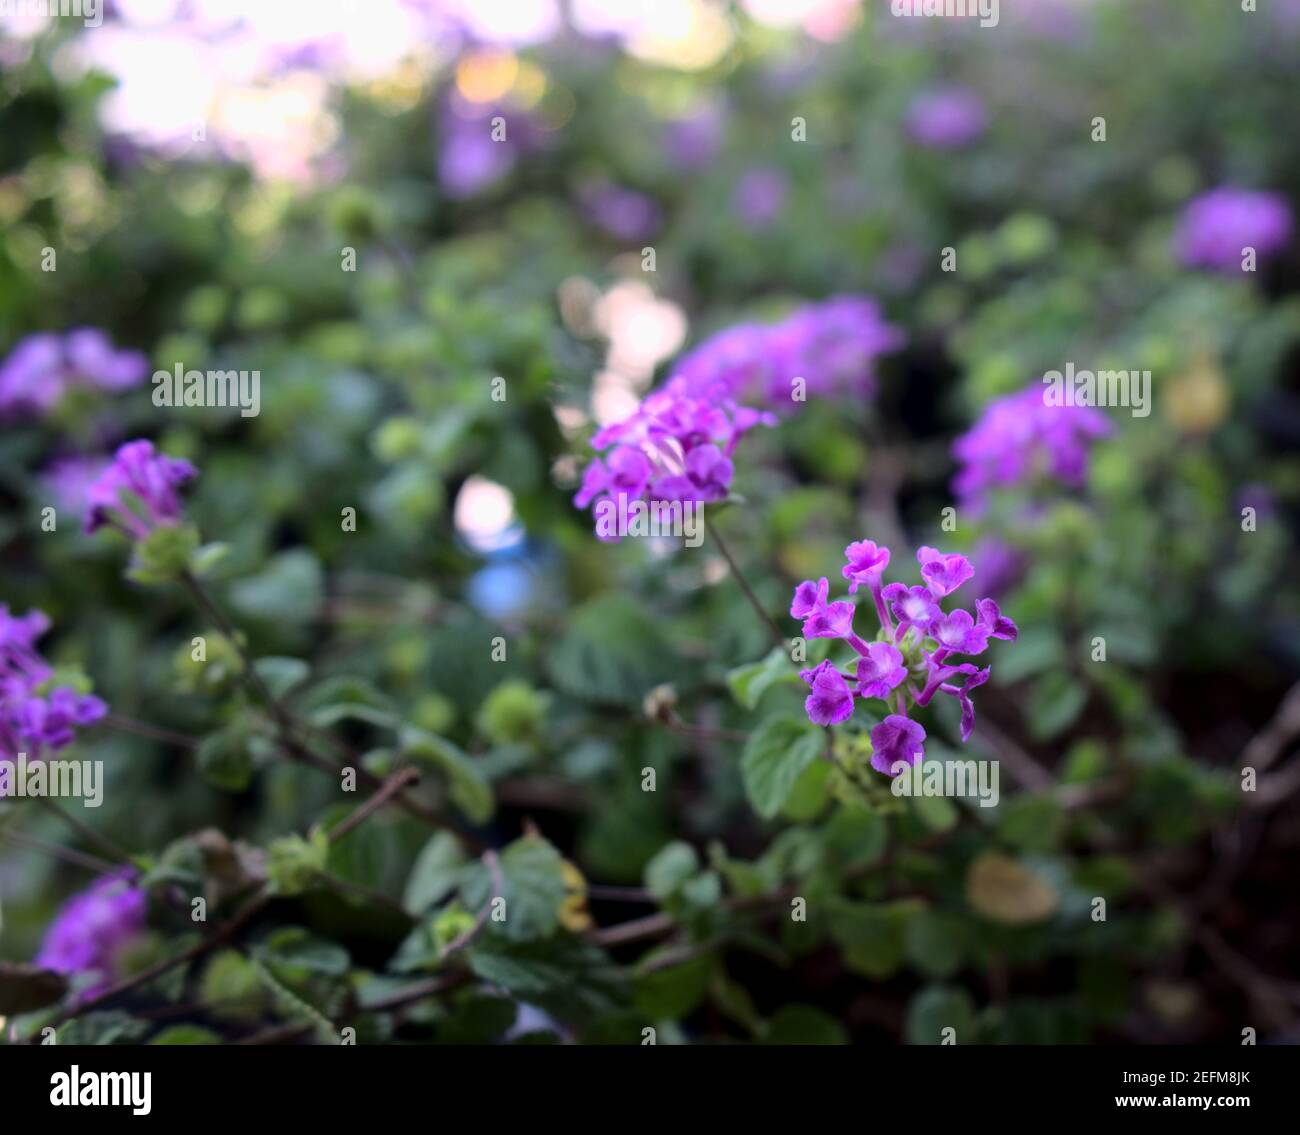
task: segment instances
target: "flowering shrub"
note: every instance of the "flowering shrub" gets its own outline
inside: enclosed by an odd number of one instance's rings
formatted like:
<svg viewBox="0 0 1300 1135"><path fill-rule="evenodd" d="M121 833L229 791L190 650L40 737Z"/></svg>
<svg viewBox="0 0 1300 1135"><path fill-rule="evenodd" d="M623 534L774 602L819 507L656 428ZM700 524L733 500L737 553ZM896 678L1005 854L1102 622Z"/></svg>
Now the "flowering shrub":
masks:
<svg viewBox="0 0 1300 1135"><path fill-rule="evenodd" d="M265 3L103 5L103 23L0 21L0 1044L1236 1044L1294 1039L1300 922L1285 902L1297 815L1297 326L1294 58L1299 25L1278 2L1251 13L1217 0L1046 0L1002 7L1003 24L895 15L890 4L685 3L677 25L657 4L478 5L366 0L364 30L343 4L304 5L291 21Z"/></svg>

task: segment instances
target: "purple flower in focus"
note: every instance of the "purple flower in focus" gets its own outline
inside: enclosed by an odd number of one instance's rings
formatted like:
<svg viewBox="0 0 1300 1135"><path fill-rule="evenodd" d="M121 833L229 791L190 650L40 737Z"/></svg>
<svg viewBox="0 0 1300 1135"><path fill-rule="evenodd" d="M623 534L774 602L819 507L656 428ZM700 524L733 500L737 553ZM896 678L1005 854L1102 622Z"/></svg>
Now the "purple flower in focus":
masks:
<svg viewBox="0 0 1300 1135"><path fill-rule="evenodd" d="M860 657L856 674L859 692L864 696L887 700L893 690L905 681L907 675L901 652L890 643L874 642L867 645L867 653Z"/></svg>
<svg viewBox="0 0 1300 1135"><path fill-rule="evenodd" d="M918 95L908 107L904 125L911 139L923 147L939 150L957 149L969 145L981 136L987 128L988 118L984 103L978 93L967 87L951 86L929 90Z"/></svg>
<svg viewBox="0 0 1300 1135"><path fill-rule="evenodd" d="M917 558L928 589L935 599L939 599L955 591L975 573L967 557L955 553L945 555L930 547L923 546L918 550Z"/></svg>
<svg viewBox="0 0 1300 1135"><path fill-rule="evenodd" d="M1018 639L1018 629L1014 621L1001 615L998 604L992 598L979 599L976 604L980 625L986 628L989 637L1011 641Z"/></svg>
<svg viewBox="0 0 1300 1135"><path fill-rule="evenodd" d="M888 548L878 547L873 541L865 540L852 543L845 548L845 555L848 562L842 570L843 577L850 581L848 589L850 594L855 594L859 586L865 585L870 586L878 581L889 563L890 555Z"/></svg>
<svg viewBox="0 0 1300 1135"><path fill-rule="evenodd" d="M86 532L93 532L107 524L118 526L134 538L143 539L158 527L175 525L181 517L182 506L177 488L198 474L197 469L188 461L156 453L150 440L136 440L119 447L112 462L88 489L90 508L86 517Z"/></svg>
<svg viewBox="0 0 1300 1135"><path fill-rule="evenodd" d="M117 975L117 959L122 949L142 932L147 914L147 897L126 872L119 872L100 878L87 890L67 901L54 918L35 961L37 965L60 973L88 975L92 980L78 995L83 998L93 995L107 986Z"/></svg>
<svg viewBox="0 0 1300 1135"><path fill-rule="evenodd" d="M892 713L872 729L870 734L873 747L872 765L877 771L893 775L897 764L914 765L924 756L923 744L927 735L923 727L905 716Z"/></svg>
<svg viewBox="0 0 1300 1135"><path fill-rule="evenodd" d="M924 586L908 586L901 583L892 583L884 588L882 593L894 617L899 620L899 638L910 627L915 626L923 637L942 613L931 592Z"/></svg>
<svg viewBox="0 0 1300 1135"><path fill-rule="evenodd" d="M813 689L805 705L811 720L820 725L837 724L852 716L852 697L875 698L894 711L871 731L873 768L890 774L899 760L910 765L923 758L924 729L908 717L909 708L925 708L939 691L960 699L962 741L968 740L974 724L974 708L968 693L988 680L990 669L948 661L949 655L983 653L990 637L1014 641L1018 633L1014 621L1002 615L996 602L988 598L977 599L978 618L965 610L943 611L938 602L975 574L965 556L944 554L923 546L916 557L937 590L895 582L883 587L881 576L890 559L889 550L865 539L847 546L844 577L870 588L881 627L879 640L867 643L852 630L854 607L848 602L830 603L827 578L799 583L793 594L790 615L804 621L804 636L840 638L857 654L853 688L829 659L801 675ZM908 678L926 676L923 689Z"/></svg>
<svg viewBox="0 0 1300 1135"><path fill-rule="evenodd" d="M1241 272L1245 248L1253 248L1261 261L1279 252L1290 242L1293 230L1293 213L1285 198L1278 194L1221 187L1198 196L1185 209L1174 238L1174 247L1183 264L1225 272Z"/></svg>
<svg viewBox="0 0 1300 1135"><path fill-rule="evenodd" d="M756 167L744 173L734 188L731 201L732 208L746 228L758 230L769 227L780 213L784 205L788 188L788 179L782 171L773 167Z"/></svg>
<svg viewBox="0 0 1300 1135"><path fill-rule="evenodd" d="M826 602L828 591L828 580L823 576L815 586L810 580L800 584L796 589L791 608L791 616L804 619L803 635L810 638L831 637L844 637L852 632L853 604L845 601L830 604Z"/></svg>
<svg viewBox="0 0 1300 1135"><path fill-rule="evenodd" d="M977 624L969 612L959 609L941 615L930 627L930 633L947 652L971 655L983 652L986 648L990 630L982 624Z"/></svg>
<svg viewBox="0 0 1300 1135"><path fill-rule="evenodd" d="M824 661L815 668L802 671L800 677L810 686L811 691L805 702L805 707L810 720L819 725L834 725L845 721L853 713L853 696L844 678L829 661Z"/></svg>

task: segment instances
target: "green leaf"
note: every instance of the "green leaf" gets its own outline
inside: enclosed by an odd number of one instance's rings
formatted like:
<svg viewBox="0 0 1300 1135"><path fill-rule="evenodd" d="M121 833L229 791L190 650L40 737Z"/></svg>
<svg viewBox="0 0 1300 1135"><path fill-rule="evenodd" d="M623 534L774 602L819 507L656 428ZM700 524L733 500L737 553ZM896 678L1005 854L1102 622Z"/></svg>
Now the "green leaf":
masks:
<svg viewBox="0 0 1300 1135"><path fill-rule="evenodd" d="M273 841L268 848L267 873L272 893L284 895L298 895L309 889L328 866L329 844L327 834L321 829L317 829L307 838L294 834Z"/></svg>
<svg viewBox="0 0 1300 1135"><path fill-rule="evenodd" d="M230 587L230 600L242 616L283 624L302 624L315 617L323 600L324 591L323 572L315 556L301 548L279 554L258 574L238 581Z"/></svg>
<svg viewBox="0 0 1300 1135"><path fill-rule="evenodd" d="M504 919L500 921L489 920L488 926L491 931L515 942L551 936L558 927L560 908L566 897L566 883L561 855L549 842L539 836L528 835L514 841L501 852L498 859L498 869L501 877L498 891L490 867L484 863L475 863L466 868L461 887L461 900L466 909L476 912L485 907L494 895L504 898Z"/></svg>
<svg viewBox="0 0 1300 1135"><path fill-rule="evenodd" d="M1016 849L1028 852L1047 852L1055 850L1063 836L1068 822L1065 811L1054 798L1044 795L1025 795L1010 800L1004 805L998 827L1000 837Z"/></svg>
<svg viewBox="0 0 1300 1135"><path fill-rule="evenodd" d="M908 922L905 934L906 956L910 963L924 975L934 978L949 978L959 970L963 962L968 935L966 925L956 916L934 911L923 911Z"/></svg>
<svg viewBox="0 0 1300 1135"><path fill-rule="evenodd" d="M196 760L200 771L209 782L227 791L241 792L247 789L251 781L254 769L254 763L247 733L240 722L230 727L204 737L196 751Z"/></svg>
<svg viewBox="0 0 1300 1135"><path fill-rule="evenodd" d="M971 1044L976 1040L975 1011L970 996L962 989L934 986L920 991L909 1004L906 1017L905 1035L910 1045L939 1045L950 1036L955 1044ZM950 1035L944 1032L948 1029L955 1030Z"/></svg>
<svg viewBox="0 0 1300 1135"><path fill-rule="evenodd" d="M299 685L306 681L310 673L310 668L307 662L297 658L277 656L268 656L257 659L253 664L253 668L266 684L274 697L280 698Z"/></svg>
<svg viewBox="0 0 1300 1135"><path fill-rule="evenodd" d="M920 913L921 908L915 900L898 900L890 903L872 904L839 900L830 908L830 934L843 950L846 967L876 979L888 977L898 970L904 959L906 930L909 922Z"/></svg>
<svg viewBox="0 0 1300 1135"><path fill-rule="evenodd" d="M782 648L774 648L763 660L732 669L726 676L728 686L735 700L744 708L755 709L764 694L775 685L785 683L797 686L802 684L798 671Z"/></svg>
<svg viewBox="0 0 1300 1135"><path fill-rule="evenodd" d="M169 1027L161 1031L149 1040L149 1045L218 1045L223 1043L222 1038L214 1031L195 1025L183 1024Z"/></svg>
<svg viewBox="0 0 1300 1135"><path fill-rule="evenodd" d="M843 1045L848 1043L848 1036L842 1024L823 1010L807 1005L792 1004L781 1007L768 1022L760 1043L766 1045Z"/></svg>
<svg viewBox="0 0 1300 1135"><path fill-rule="evenodd" d="M447 777L449 794L453 803L474 823L483 823L490 818L494 809L494 799L489 783L471 758L451 742L437 735L407 726L401 732L400 755L431 765L441 771Z"/></svg>
<svg viewBox="0 0 1300 1135"><path fill-rule="evenodd" d="M644 878L646 887L656 898L665 899L677 892L685 883L699 871L699 860L694 848L683 841L674 841L666 845L645 867Z"/></svg>
<svg viewBox="0 0 1300 1135"><path fill-rule="evenodd" d="M637 974L634 983L634 999L638 1008L652 1020L672 1020L684 1017L697 1007L705 997L717 963L713 957L707 954L672 965ZM657 958L667 956L667 950L655 950L646 955L641 963L642 967L651 966Z"/></svg>
<svg viewBox="0 0 1300 1135"><path fill-rule="evenodd" d="M1064 733L1078 718L1088 699L1087 687L1080 681L1063 672L1046 674L1035 683L1026 703L1029 731L1036 740L1050 740Z"/></svg>
<svg viewBox="0 0 1300 1135"><path fill-rule="evenodd" d="M613 1012L627 997L626 982L619 968L599 949L581 940L563 934L544 941L513 943L490 937L469 952L470 968L481 979L501 987L519 999L539 1006L563 1020L584 1019Z"/></svg>
<svg viewBox="0 0 1300 1135"><path fill-rule="evenodd" d="M576 698L593 703L638 706L648 690L673 679L676 662L662 635L661 624L639 604L622 596L603 596L576 610L566 632L547 657L547 667L557 687Z"/></svg>
<svg viewBox="0 0 1300 1135"><path fill-rule="evenodd" d="M221 542L214 542L199 547L191 555L189 561L189 570L191 574L200 579L207 578L222 561L226 559L231 550L229 544Z"/></svg>
<svg viewBox="0 0 1300 1135"><path fill-rule="evenodd" d="M439 832L432 836L421 851L408 877L403 897L403 907L414 916L419 916L437 904L455 889L463 871L465 856L456 837L447 832Z"/></svg>
<svg viewBox="0 0 1300 1135"><path fill-rule="evenodd" d="M62 974L33 965L0 961L0 1016L15 1016L34 1011L59 1002L68 991L68 981Z"/></svg>
<svg viewBox="0 0 1300 1135"><path fill-rule="evenodd" d="M816 760L824 746L824 735L820 729L807 720L790 717L776 717L765 720L746 743L741 759L741 769L747 795L756 812L764 818L773 818L785 804L804 770Z"/></svg>
<svg viewBox="0 0 1300 1135"><path fill-rule="evenodd" d="M347 719L362 721L380 727L395 727L398 719L396 707L392 700L363 678L348 676L336 676L321 682L303 701L309 721L325 729Z"/></svg>
<svg viewBox="0 0 1300 1135"><path fill-rule="evenodd" d="M257 949L257 955L266 963L286 972L291 980L303 980L312 975L340 977L347 973L351 962L348 953L341 945L314 937L305 928L292 926L278 929L266 938Z"/></svg>
<svg viewBox="0 0 1300 1135"><path fill-rule="evenodd" d="M188 570L191 558L199 546L199 534L194 525L159 526L135 546L132 564L126 575L136 582L144 584L158 584L176 581Z"/></svg>

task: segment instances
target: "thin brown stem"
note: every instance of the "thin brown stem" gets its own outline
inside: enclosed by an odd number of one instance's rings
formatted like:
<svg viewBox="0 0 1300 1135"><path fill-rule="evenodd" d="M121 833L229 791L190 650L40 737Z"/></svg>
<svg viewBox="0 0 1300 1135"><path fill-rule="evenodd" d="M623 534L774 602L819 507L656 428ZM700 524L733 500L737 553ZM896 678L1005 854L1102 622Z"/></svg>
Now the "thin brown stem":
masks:
<svg viewBox="0 0 1300 1135"><path fill-rule="evenodd" d="M753 608L770 633L775 644L784 651L786 644L786 638L778 626L760 602L727 546L713 525L706 516L704 522L706 530L712 538L729 567L733 576Z"/></svg>

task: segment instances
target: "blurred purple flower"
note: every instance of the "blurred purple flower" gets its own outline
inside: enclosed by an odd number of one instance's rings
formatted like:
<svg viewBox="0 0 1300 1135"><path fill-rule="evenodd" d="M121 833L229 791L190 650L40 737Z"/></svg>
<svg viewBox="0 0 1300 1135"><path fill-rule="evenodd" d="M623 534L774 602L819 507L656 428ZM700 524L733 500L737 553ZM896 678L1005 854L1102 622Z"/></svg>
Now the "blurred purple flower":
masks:
<svg viewBox="0 0 1300 1135"><path fill-rule="evenodd" d="M967 87L951 86L928 90L915 97L907 109L905 117L905 129L912 140L923 147L939 150L959 149L972 143L984 133L988 124L987 112L983 101L977 92Z"/></svg>
<svg viewBox="0 0 1300 1135"><path fill-rule="evenodd" d="M7 606L0 603L0 759L12 760L23 752L31 759L39 759L44 748L63 749L75 739L75 726L87 726L103 718L108 709L103 701L67 686L48 687L54 671L35 648L35 641L49 629L50 621L42 612L33 610L21 618L11 615Z"/></svg>
<svg viewBox="0 0 1300 1135"><path fill-rule="evenodd" d="M1174 247L1179 258L1188 266L1207 268L1223 272L1241 272L1244 249L1253 247L1259 260L1264 260L1284 249L1290 241L1293 230L1293 214L1288 202L1280 194L1221 187L1198 196L1185 209L1174 237Z"/></svg>
<svg viewBox="0 0 1300 1135"><path fill-rule="evenodd" d="M905 716L890 714L870 731L873 748L872 767L878 771L892 775L897 764L914 765L924 757L923 744L927 735L923 727Z"/></svg>
<svg viewBox="0 0 1300 1135"><path fill-rule="evenodd" d="M1071 487L1080 487L1086 479L1092 442L1110 433L1110 424L1104 415L1090 407L1045 404L1042 387L1032 386L1023 391L997 399L988 405L975 425L953 443L952 452L961 467L954 479L953 490L964 506L979 510L992 489L1026 484L1037 477L1047 477Z"/></svg>
<svg viewBox="0 0 1300 1135"><path fill-rule="evenodd" d="M35 961L37 965L62 973L89 975L93 980L78 993L81 998L92 996L104 988L116 977L119 953L144 930L147 913L147 894L135 885L126 871L103 876L83 892L70 898L55 916Z"/></svg>
<svg viewBox="0 0 1300 1135"><path fill-rule="evenodd" d="M784 205L788 189L788 179L784 172L774 167L763 166L751 169L743 174L733 190L731 206L745 227L754 230L760 230L768 227L776 220Z"/></svg>
<svg viewBox="0 0 1300 1135"><path fill-rule="evenodd" d="M706 167L715 160L723 144L727 114L721 104L709 103L689 115L669 123L665 131L664 149L670 165L680 170L691 170Z"/></svg>
<svg viewBox="0 0 1300 1135"><path fill-rule="evenodd" d="M125 444L119 448L113 460L90 486L87 494L90 505L84 525L89 533L107 524L117 526L134 538L143 539L158 527L175 525L181 517L182 507L177 488L197 475L197 469L188 461L156 453L150 440L136 440Z"/></svg>
<svg viewBox="0 0 1300 1135"><path fill-rule="evenodd" d="M730 398L759 399L774 409L790 410L810 396L846 400L868 397L874 390L876 358L899 349L905 340L901 330L885 322L879 306L867 296L840 296L800 307L779 323L770 325L749 323L733 326L705 340L678 362L672 372L696 392L716 391ZM794 379L803 379L802 389Z"/></svg>
<svg viewBox="0 0 1300 1135"><path fill-rule="evenodd" d="M448 196L459 199L471 197L501 180L514 167L515 153L510 142L492 140L487 122L474 123L455 120L441 140L438 161L439 181Z"/></svg>
<svg viewBox="0 0 1300 1135"><path fill-rule="evenodd" d="M662 223L662 211L655 201L643 193L607 182L594 182L586 185L579 191L579 199L588 218L616 240L631 241L648 239L658 231Z"/></svg>
<svg viewBox="0 0 1300 1135"><path fill-rule="evenodd" d="M141 352L116 349L105 332L93 328L78 328L64 334L46 332L30 335L19 342L0 367L0 417L28 414L42 415L55 408L69 390L75 387L87 387L116 392L141 384L148 371L148 358Z"/></svg>

